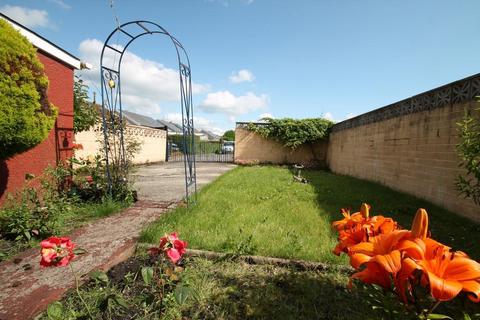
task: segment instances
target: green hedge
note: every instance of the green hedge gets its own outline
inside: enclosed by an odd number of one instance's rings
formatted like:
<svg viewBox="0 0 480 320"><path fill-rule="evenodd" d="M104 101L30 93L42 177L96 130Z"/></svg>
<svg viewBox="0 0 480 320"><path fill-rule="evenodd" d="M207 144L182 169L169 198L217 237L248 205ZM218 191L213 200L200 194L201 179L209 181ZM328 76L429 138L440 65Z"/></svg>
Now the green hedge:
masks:
<svg viewBox="0 0 480 320"><path fill-rule="evenodd" d="M55 122L57 115L57 110L48 100L47 96L48 80L44 72L43 66L37 58L36 50L29 41L4 20L0 18L0 159L6 159L14 155L25 151L35 146L46 139Z"/></svg>

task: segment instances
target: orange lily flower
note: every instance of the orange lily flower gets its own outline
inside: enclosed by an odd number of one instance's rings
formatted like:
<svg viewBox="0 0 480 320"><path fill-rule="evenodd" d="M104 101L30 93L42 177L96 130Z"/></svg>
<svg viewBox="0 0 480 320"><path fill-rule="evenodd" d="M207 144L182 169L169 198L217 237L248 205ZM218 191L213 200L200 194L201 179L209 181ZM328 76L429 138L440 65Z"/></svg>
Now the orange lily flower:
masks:
<svg viewBox="0 0 480 320"><path fill-rule="evenodd" d="M386 289L390 289L392 281L391 282L392 276L394 279L396 275L401 269L402 265L401 252L398 250L394 250L385 255L377 255L367 261L366 268L361 271L356 273L351 276L352 279L358 279L365 283L373 284L377 284L381 286Z"/></svg>
<svg viewBox="0 0 480 320"><path fill-rule="evenodd" d="M389 233L397 229L397 224L393 219L380 216L376 216L370 217L370 212L371 207L365 203L361 206L360 211L351 215L348 210L342 209L343 219L335 222L331 225L339 232L338 243L333 251L335 255L340 255L341 251L347 253L349 247L362 242L368 242L370 238L380 234Z"/></svg>
<svg viewBox="0 0 480 320"><path fill-rule="evenodd" d="M423 240L427 238L428 230L428 215L425 209L421 208L417 210L416 214L412 223L411 232L412 237L419 238Z"/></svg>
<svg viewBox="0 0 480 320"><path fill-rule="evenodd" d="M438 301L447 301L452 299L458 295L461 291L467 292L470 299L475 302L480 302L480 264L470 258L462 252L454 252L450 251L444 247L437 247L433 251L433 255L423 260L417 262L418 268L423 271L423 276L422 280L430 286L431 295Z"/></svg>
<svg viewBox="0 0 480 320"><path fill-rule="evenodd" d="M361 206L360 212L350 214L350 210L342 208L340 213L343 215L344 219L332 222L332 227L338 231L353 227L357 224L362 224L367 218L368 220L369 214L370 206L364 203Z"/></svg>
<svg viewBox="0 0 480 320"><path fill-rule="evenodd" d="M348 252L348 248L354 245L362 242L367 241L367 232L362 225L357 225L345 230L339 231L338 243L332 252L338 256L343 252Z"/></svg>
<svg viewBox="0 0 480 320"><path fill-rule="evenodd" d="M359 269L362 265L366 263L376 256L388 256L394 251L398 250L396 246L399 246L400 241L408 237L410 233L408 230L396 230L389 233L380 235L370 238L368 242L361 242L348 248L348 253L350 256L350 263L355 269ZM410 249L410 247L406 246L402 249L405 250Z"/></svg>

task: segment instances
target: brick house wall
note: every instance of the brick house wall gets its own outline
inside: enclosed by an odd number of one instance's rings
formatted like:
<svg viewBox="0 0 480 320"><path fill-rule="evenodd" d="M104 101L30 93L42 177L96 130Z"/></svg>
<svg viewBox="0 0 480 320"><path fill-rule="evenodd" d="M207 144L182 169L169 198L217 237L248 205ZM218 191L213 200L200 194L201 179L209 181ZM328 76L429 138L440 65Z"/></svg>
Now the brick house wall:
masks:
<svg viewBox="0 0 480 320"><path fill-rule="evenodd" d="M73 94L74 68L64 63L42 51L38 50L37 54L39 59L44 66L45 72L49 80L48 95L49 101L57 107L59 114L55 126L51 131L47 139L35 147L21 154L19 154L5 161L0 161L0 204L4 202L8 193L13 193L20 189L25 183L25 175L28 173L33 174L37 177L49 166L54 166L60 161L64 160L72 155L72 143L74 138L73 129Z"/></svg>

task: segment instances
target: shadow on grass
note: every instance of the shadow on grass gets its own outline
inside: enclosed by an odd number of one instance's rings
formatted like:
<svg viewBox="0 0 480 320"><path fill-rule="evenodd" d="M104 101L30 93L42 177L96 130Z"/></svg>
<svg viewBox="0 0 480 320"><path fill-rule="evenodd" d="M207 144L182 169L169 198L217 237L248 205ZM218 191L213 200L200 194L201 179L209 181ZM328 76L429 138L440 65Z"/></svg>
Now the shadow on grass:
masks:
<svg viewBox="0 0 480 320"><path fill-rule="evenodd" d="M319 207L329 216L330 221L341 219L340 208L349 208L354 212L358 211L361 203L366 202L372 206L372 214L389 216L393 218L404 228L410 228L412 220L418 208L425 208L429 214L430 220L430 231L433 238L457 250L465 251L474 259L480 259L480 225L429 202L394 190L379 184L347 176L338 175L325 171L308 170L303 173L315 190Z"/></svg>
<svg viewBox="0 0 480 320"><path fill-rule="evenodd" d="M413 312L408 312L404 305L400 303L394 294L385 292L379 288L373 290L371 286L365 285L355 285L351 288L347 288L348 276L333 270L324 272L308 271L297 271L291 268L283 268L266 265L249 265L242 263L225 262L206 264L201 262L195 268L195 281L191 281L198 295L196 301L191 301L188 307L183 309L181 313L184 317L194 319L347 319L351 320L370 319L386 319L390 320L401 319L418 319ZM463 318L462 312L466 311L470 314L478 314L478 305L471 302L465 296L461 299L444 303L436 310L440 313L449 315L456 319ZM427 302L423 307L428 308L431 302ZM203 277L203 281L197 281Z"/></svg>
<svg viewBox="0 0 480 320"><path fill-rule="evenodd" d="M214 277L215 287L207 297L198 301L181 314L194 319L344 319L380 319L377 315L372 314L371 308L362 301L363 293L355 289L349 290L345 287L346 278L331 274L311 272L298 272L265 267L255 267L249 272L244 273L243 266L238 266L236 271L217 271ZM365 316L371 313L372 317Z"/></svg>

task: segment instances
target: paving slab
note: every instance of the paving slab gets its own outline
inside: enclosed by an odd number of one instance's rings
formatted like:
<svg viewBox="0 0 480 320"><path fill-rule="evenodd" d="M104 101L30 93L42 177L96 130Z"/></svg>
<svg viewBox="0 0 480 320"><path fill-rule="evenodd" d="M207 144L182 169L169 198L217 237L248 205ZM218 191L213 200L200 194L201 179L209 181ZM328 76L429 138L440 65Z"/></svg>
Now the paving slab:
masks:
<svg viewBox="0 0 480 320"><path fill-rule="evenodd" d="M172 200L179 201L183 199L185 194L184 166L183 162L167 162L165 163L155 164L137 167L133 175L134 187L138 192L139 198L152 201L168 201ZM236 167L236 165L228 163L197 162L196 166L197 186L198 190L224 173Z"/></svg>

